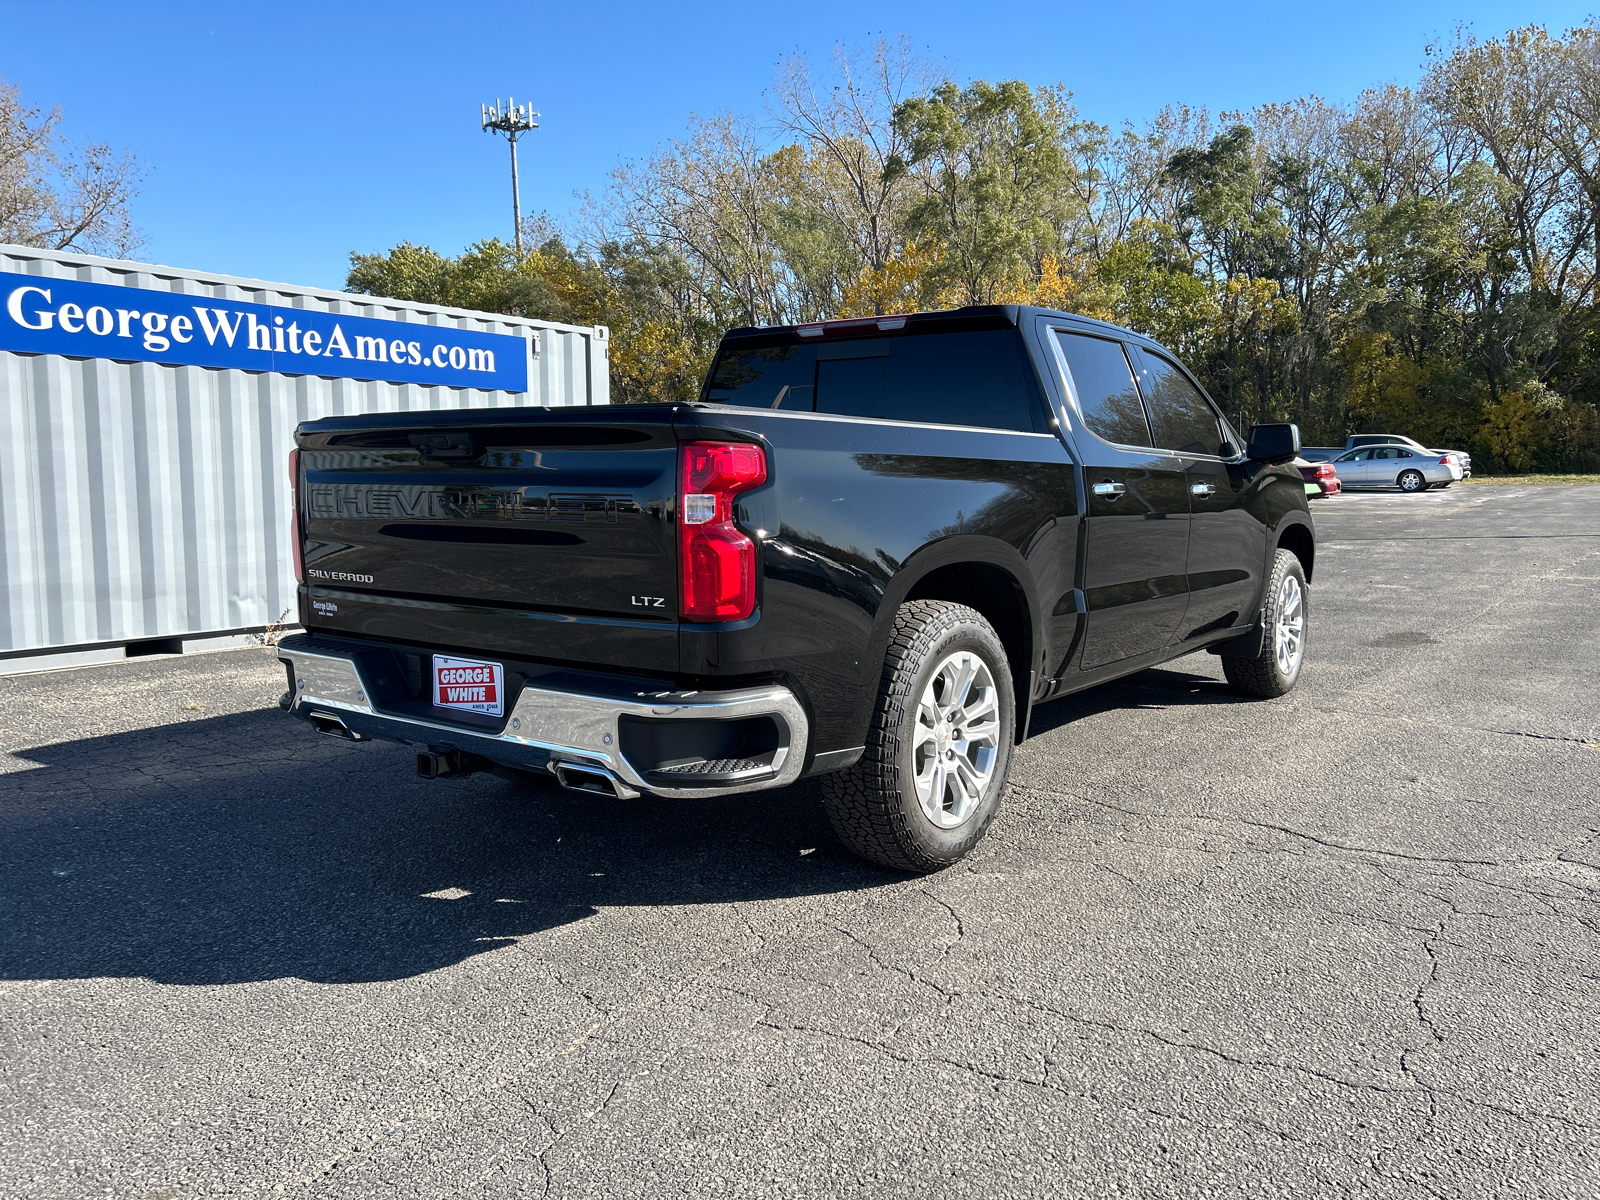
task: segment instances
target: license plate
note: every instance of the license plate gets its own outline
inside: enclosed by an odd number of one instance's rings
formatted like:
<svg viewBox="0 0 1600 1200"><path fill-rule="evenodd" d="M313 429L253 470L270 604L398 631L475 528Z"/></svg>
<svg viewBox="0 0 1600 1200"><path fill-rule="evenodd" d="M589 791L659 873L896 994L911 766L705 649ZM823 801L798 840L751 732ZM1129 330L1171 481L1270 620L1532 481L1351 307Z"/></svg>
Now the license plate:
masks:
<svg viewBox="0 0 1600 1200"><path fill-rule="evenodd" d="M433 659L433 678L434 704L439 707L496 716L503 716L503 667L497 663L435 655Z"/></svg>

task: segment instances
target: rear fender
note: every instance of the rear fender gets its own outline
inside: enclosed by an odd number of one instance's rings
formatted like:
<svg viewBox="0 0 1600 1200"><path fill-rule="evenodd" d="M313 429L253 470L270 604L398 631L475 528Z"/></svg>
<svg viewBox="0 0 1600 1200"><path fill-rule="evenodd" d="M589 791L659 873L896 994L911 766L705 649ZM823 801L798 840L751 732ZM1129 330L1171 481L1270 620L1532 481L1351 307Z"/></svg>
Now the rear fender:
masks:
<svg viewBox="0 0 1600 1200"><path fill-rule="evenodd" d="M1006 647L1016 695L1017 735L1019 740L1027 728L1034 689L1041 665L1034 660L1044 643L1039 601L1031 585L1032 573L1023 555L1005 541L976 535L958 535L937 540L919 549L889 581L876 616L868 661L883 664L897 611L904 602L917 599L947 599L966 604L985 614Z"/></svg>

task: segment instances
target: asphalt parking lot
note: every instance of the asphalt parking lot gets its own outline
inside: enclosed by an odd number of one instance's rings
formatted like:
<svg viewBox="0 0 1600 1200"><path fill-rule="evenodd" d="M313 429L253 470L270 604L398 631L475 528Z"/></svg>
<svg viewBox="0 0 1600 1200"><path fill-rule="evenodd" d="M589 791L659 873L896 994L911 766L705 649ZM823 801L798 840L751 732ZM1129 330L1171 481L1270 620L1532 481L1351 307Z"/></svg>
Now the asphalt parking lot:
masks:
<svg viewBox="0 0 1600 1200"><path fill-rule="evenodd" d="M395 1196L1596 1196L1600 1185L1600 487L1469 487L1418 496L1354 494L1312 504L1321 542L1307 670L1298 691L1277 702L1233 698L1204 654L1039 709L994 830L967 864L914 880L859 864L832 842L813 786L713 802L609 801L488 778L418 781L404 749L322 739L276 710L284 676L265 648L0 678L0 1194L8 1197Z"/></svg>

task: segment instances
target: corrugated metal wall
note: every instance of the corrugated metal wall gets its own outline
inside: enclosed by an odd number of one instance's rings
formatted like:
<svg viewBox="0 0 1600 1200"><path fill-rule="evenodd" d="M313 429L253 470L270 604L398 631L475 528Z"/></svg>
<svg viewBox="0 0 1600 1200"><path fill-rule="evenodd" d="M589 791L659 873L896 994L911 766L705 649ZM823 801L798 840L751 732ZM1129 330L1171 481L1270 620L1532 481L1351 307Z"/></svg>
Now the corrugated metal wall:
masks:
<svg viewBox="0 0 1600 1200"><path fill-rule="evenodd" d="M289 538L290 497L286 465L296 423L324 416L376 412L609 402L605 329L565 326L20 247L0 246L0 271L67 278L529 337L535 341L526 394L0 352L0 654L261 629L292 610L295 592Z"/></svg>

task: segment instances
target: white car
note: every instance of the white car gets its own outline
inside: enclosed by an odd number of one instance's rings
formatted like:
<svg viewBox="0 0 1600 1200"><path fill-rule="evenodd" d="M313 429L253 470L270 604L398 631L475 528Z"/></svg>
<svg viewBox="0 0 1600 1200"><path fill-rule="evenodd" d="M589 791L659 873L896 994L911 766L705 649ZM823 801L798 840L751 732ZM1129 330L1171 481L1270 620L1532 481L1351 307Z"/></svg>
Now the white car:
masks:
<svg viewBox="0 0 1600 1200"><path fill-rule="evenodd" d="M1463 469L1455 454L1424 450L1413 445L1387 444L1361 447L1347 452L1332 460L1339 479L1345 489L1397 488L1403 492L1421 493L1431 487L1446 487L1463 479Z"/></svg>

